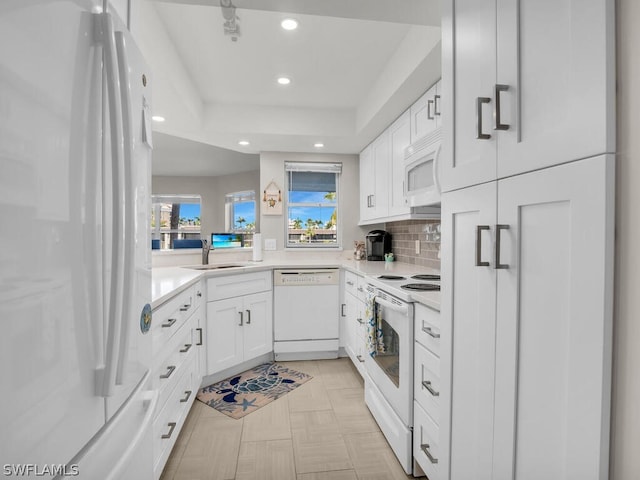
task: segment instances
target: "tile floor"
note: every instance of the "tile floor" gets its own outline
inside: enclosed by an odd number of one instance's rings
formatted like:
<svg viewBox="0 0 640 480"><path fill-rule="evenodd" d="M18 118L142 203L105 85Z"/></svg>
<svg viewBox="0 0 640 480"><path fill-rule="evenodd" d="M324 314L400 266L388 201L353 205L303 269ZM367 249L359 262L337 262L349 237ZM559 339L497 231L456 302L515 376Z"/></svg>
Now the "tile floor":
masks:
<svg viewBox="0 0 640 480"><path fill-rule="evenodd" d="M389 480L414 478L406 475L364 403L363 381L348 358L335 360L286 362L286 366L308 373L314 378L281 398L239 420L232 419L200 402L195 401L160 480L360 480Z"/></svg>

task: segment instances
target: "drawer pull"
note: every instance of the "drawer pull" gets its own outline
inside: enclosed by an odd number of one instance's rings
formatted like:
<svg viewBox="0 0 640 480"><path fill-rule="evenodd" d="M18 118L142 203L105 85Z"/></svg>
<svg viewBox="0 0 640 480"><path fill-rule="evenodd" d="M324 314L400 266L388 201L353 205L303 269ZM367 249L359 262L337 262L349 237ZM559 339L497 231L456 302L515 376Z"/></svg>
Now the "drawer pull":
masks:
<svg viewBox="0 0 640 480"><path fill-rule="evenodd" d="M185 353L189 351L192 346L192 344L185 344L183 349L180 350L180 353Z"/></svg>
<svg viewBox="0 0 640 480"><path fill-rule="evenodd" d="M361 355L357 355L356 358L357 358L359 362L364 363L365 361L362 357Z"/></svg>
<svg viewBox="0 0 640 480"><path fill-rule="evenodd" d="M185 391L185 397L181 399L180 398L180 403L184 403L188 401L192 393L192 392L190 389L189 391Z"/></svg>
<svg viewBox="0 0 640 480"><path fill-rule="evenodd" d="M172 326L176 323L177 319L175 318L169 318L165 324L164 322L161 326L164 328L167 328Z"/></svg>
<svg viewBox="0 0 640 480"><path fill-rule="evenodd" d="M434 338L440 338L440 334L438 333L433 332L432 328L430 327L422 327L422 331L427 334Z"/></svg>
<svg viewBox="0 0 640 480"><path fill-rule="evenodd" d="M177 424L175 423L177 422L171 422L166 425L169 426L169 432L166 434L164 434L160 437L163 439L168 439L171 437L174 430Z"/></svg>
<svg viewBox="0 0 640 480"><path fill-rule="evenodd" d="M437 397L439 396L439 392L433 389L431 385L432 385L431 381L422 381L422 385L424 389L425 388L430 392L432 396Z"/></svg>
<svg viewBox="0 0 640 480"><path fill-rule="evenodd" d="M436 464L438 463L438 459L432 456L432 455L429 450L430 446L429 444L421 444L420 447L424 454L427 456L431 463Z"/></svg>
<svg viewBox="0 0 640 480"><path fill-rule="evenodd" d="M362 293L364 293L364 291L362 287L361 286L357 288L358 291Z"/></svg>
<svg viewBox="0 0 640 480"><path fill-rule="evenodd" d="M180 306L180 311L184 312L187 311L191 308L191 304L184 304L181 308Z"/></svg>
<svg viewBox="0 0 640 480"><path fill-rule="evenodd" d="M354 286L354 282L350 281L347 281L346 284L350 286Z"/></svg>
<svg viewBox="0 0 640 480"><path fill-rule="evenodd" d="M165 374L161 375L160 374L160 379L168 379L176 369L176 366L169 366L167 367L167 371Z"/></svg>
<svg viewBox="0 0 640 480"><path fill-rule="evenodd" d="M362 318L358 318L355 320L357 320L360 325L361 323L361 325L365 323L363 319Z"/></svg>
<svg viewBox="0 0 640 480"><path fill-rule="evenodd" d="M202 297L202 293L203 292L199 291L196 293L197 297L201 298Z"/></svg>
<svg viewBox="0 0 640 480"><path fill-rule="evenodd" d="M199 346L203 345L203 329L201 328L196 328L196 332L197 330L199 334L199 342L195 345Z"/></svg>

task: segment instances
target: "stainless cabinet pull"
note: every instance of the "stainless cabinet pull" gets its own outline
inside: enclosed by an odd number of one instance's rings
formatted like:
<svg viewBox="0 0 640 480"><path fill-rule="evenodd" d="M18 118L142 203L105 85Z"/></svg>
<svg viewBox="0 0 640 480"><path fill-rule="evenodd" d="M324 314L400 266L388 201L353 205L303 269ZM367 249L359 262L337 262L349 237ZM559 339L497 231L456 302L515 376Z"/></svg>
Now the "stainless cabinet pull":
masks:
<svg viewBox="0 0 640 480"><path fill-rule="evenodd" d="M432 113L431 110L431 108L434 104L434 100L428 100L427 103L427 118L430 120L434 120L435 118Z"/></svg>
<svg viewBox="0 0 640 480"><path fill-rule="evenodd" d="M199 334L199 342L195 345L199 346L203 345L203 329L201 328L196 328L196 332L197 330Z"/></svg>
<svg viewBox="0 0 640 480"><path fill-rule="evenodd" d="M171 422L166 425L170 427L170 428L168 433L161 436L162 439L168 439L171 437L174 430L176 426L176 424L175 422Z"/></svg>
<svg viewBox="0 0 640 480"><path fill-rule="evenodd" d="M192 393L192 391L185 391L185 397L181 399L180 398L180 403L184 403L188 401Z"/></svg>
<svg viewBox="0 0 640 480"><path fill-rule="evenodd" d="M165 324L164 322L161 326L164 328L167 328L173 326L177 320L176 318L169 318Z"/></svg>
<svg viewBox="0 0 640 480"><path fill-rule="evenodd" d="M354 286L354 282L350 281L347 281L346 284L350 286Z"/></svg>
<svg viewBox="0 0 640 480"><path fill-rule="evenodd" d="M185 353L189 351L192 346L192 344L185 344L183 349L182 349L178 352L182 353Z"/></svg>
<svg viewBox="0 0 640 480"><path fill-rule="evenodd" d="M430 446L429 444L421 444L420 447L424 454L427 456L431 463L436 464L438 463L438 459L432 456L432 455L429 450Z"/></svg>
<svg viewBox="0 0 640 480"><path fill-rule="evenodd" d="M425 388L430 392L432 396L437 397L439 396L439 392L433 389L431 385L432 385L431 381L422 381L422 385L424 389Z"/></svg>
<svg viewBox="0 0 640 480"><path fill-rule="evenodd" d="M485 225L478 225L476 228L476 261L475 265L485 267L483 266L488 266L491 264L488 262L484 262L481 260L482 256L482 239L481 232L484 230L489 230L491 226Z"/></svg>
<svg viewBox="0 0 640 480"><path fill-rule="evenodd" d="M167 372L159 377L161 379L168 379L176 369L176 366L168 366L167 368Z"/></svg>
<svg viewBox="0 0 640 480"><path fill-rule="evenodd" d="M365 323L363 320L364 319L359 318L355 319L359 322L358 323L362 324L361 325Z"/></svg>
<svg viewBox="0 0 640 480"><path fill-rule="evenodd" d="M362 357L361 355L357 355L356 358L357 358L359 362L364 363L365 361Z"/></svg>
<svg viewBox="0 0 640 480"><path fill-rule="evenodd" d="M246 310L247 315L247 319L246 323L247 325L251 324L251 312L250 310Z"/></svg>
<svg viewBox="0 0 640 480"><path fill-rule="evenodd" d="M344 310L346 306L346 304L341 304L341 317L345 317L346 316L345 314L345 310Z"/></svg>
<svg viewBox="0 0 640 480"><path fill-rule="evenodd" d="M364 291L362 287L358 287L357 290L360 292L364 293Z"/></svg>
<svg viewBox="0 0 640 480"><path fill-rule="evenodd" d="M483 133L482 120L482 105L490 103L491 99L488 97L477 97L476 102L476 120L477 134L476 138L484 140L491 138L491 135Z"/></svg>
<svg viewBox="0 0 640 480"><path fill-rule="evenodd" d="M182 305L184 306L180 307L180 311L185 312L183 311L188 311L191 307L191 298L189 304L184 304Z"/></svg>
<svg viewBox="0 0 640 480"><path fill-rule="evenodd" d="M422 327L422 331L427 334L434 338L440 338L440 334L438 333L433 332L432 328L430 327Z"/></svg>
<svg viewBox="0 0 640 480"><path fill-rule="evenodd" d="M495 269L509 269L509 264L500 264L501 246L501 230L507 230L510 228L509 225L498 224L496 227L496 232L495 255Z"/></svg>
<svg viewBox="0 0 640 480"><path fill-rule="evenodd" d="M510 87L508 85L496 84L494 90L494 96L495 100L494 109L494 119L495 123L494 128L496 130L508 130L510 125L501 123L501 92L507 91Z"/></svg>
<svg viewBox="0 0 640 480"><path fill-rule="evenodd" d="M243 326L244 322L243 316L243 312L241 311L239 312L238 312L240 316L240 321L239 326Z"/></svg>
<svg viewBox="0 0 640 480"><path fill-rule="evenodd" d="M198 291L196 294L198 298L202 297L202 295L201 291Z"/></svg>
<svg viewBox="0 0 640 480"><path fill-rule="evenodd" d="M439 101L441 97L440 95L435 95L434 98L434 115L436 116L440 116L441 114L439 107Z"/></svg>

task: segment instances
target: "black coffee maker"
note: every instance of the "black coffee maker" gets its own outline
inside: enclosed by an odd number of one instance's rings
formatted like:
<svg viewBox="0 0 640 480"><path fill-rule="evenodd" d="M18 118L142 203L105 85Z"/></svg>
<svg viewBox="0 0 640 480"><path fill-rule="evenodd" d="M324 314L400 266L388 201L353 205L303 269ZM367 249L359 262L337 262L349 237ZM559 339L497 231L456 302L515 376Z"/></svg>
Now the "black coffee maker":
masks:
<svg viewBox="0 0 640 480"><path fill-rule="evenodd" d="M391 234L382 230L372 230L366 236L366 242L367 260L372 261L385 261L384 255L391 252Z"/></svg>

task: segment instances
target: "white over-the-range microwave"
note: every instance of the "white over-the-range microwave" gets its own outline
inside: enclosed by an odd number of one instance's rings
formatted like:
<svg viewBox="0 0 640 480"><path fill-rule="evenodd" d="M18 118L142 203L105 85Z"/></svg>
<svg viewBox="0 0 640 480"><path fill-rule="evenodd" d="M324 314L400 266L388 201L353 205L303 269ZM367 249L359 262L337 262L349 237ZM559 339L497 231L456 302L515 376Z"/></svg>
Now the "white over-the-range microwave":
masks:
<svg viewBox="0 0 640 480"><path fill-rule="evenodd" d="M438 162L442 137L441 128L437 128L405 149L404 172L404 195L408 205L412 207L440 205L441 193L438 178Z"/></svg>

